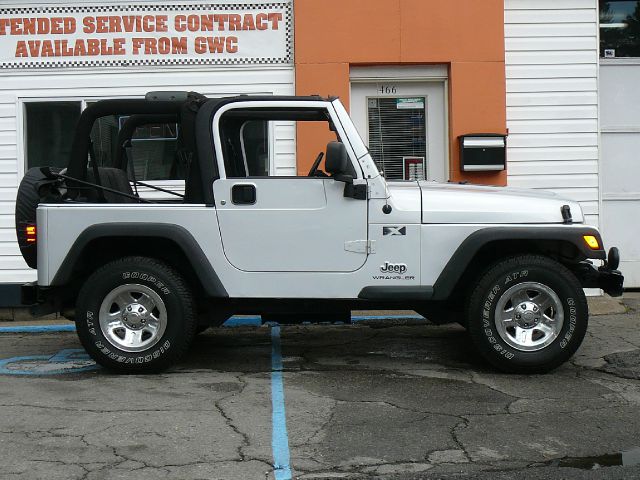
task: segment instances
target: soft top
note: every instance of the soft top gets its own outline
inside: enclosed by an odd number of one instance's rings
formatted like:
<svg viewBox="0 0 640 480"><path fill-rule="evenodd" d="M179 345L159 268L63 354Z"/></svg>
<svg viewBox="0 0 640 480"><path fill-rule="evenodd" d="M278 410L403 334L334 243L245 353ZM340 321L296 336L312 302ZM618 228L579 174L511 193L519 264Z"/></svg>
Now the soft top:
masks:
<svg viewBox="0 0 640 480"><path fill-rule="evenodd" d="M87 159L89 154L90 134L96 120L102 117L110 115L172 115L181 120L181 109L188 104L188 109L195 113L207 102L213 111L229 103L252 101L331 101L319 96L257 96L243 95L230 97L208 98L196 92L168 92L172 95L160 95L161 92L153 92L143 99L109 99L96 102L90 105L83 111L77 124L69 162L67 167L69 176L85 180L87 175ZM194 132L184 131L185 136L193 135ZM168 100L164 98L172 98L175 100Z"/></svg>
<svg viewBox="0 0 640 480"><path fill-rule="evenodd" d="M128 115L131 121L126 121L118 141L128 141L136 125L156 119L163 121L175 121L181 125L181 139L185 149L192 155L192 162L186 182L186 200L192 203L213 204L213 199L209 186L217 174L215 155L210 145L199 145L198 138L202 142L206 139L210 139L211 121L214 114L223 106L231 103L255 101L275 102L279 101L296 102L312 101L328 102L334 99L315 96L305 96L242 95L229 97L208 98L196 92L149 92L144 98L132 99L106 99L91 104L82 112L76 128L66 173L69 177L84 181L88 179L88 170L92 165L87 161L91 156L91 132L96 121L102 117L113 115ZM117 168L126 170L126 163L123 159L121 149L123 145L119 144L116 152ZM78 193L71 181L69 195L73 199Z"/></svg>

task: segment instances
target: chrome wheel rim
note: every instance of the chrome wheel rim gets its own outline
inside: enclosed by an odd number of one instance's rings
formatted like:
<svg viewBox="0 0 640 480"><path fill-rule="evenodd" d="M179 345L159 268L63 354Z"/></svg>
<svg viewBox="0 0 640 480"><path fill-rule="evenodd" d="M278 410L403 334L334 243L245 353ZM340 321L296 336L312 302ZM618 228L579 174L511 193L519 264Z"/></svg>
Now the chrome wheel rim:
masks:
<svg viewBox="0 0 640 480"><path fill-rule="evenodd" d="M167 323L167 310L161 297L153 290L147 286L136 284L126 284L111 290L104 299L100 307L99 316L100 328L106 339L115 347L126 352L140 352L148 349L157 343L162 337L165 331Z"/></svg>
<svg viewBox="0 0 640 480"><path fill-rule="evenodd" d="M514 286L508 289L498 300L495 311L495 325L500 336L508 345L517 350L530 352L540 350L550 345L560 334L564 321L564 311L561 300L553 290L544 284L533 282L526 282Z"/></svg>

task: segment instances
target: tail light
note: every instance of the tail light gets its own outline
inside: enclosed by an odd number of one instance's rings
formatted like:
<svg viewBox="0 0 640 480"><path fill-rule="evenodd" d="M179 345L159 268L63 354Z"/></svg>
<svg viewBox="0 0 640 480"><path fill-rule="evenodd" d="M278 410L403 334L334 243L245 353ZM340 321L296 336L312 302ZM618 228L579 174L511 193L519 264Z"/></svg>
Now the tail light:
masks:
<svg viewBox="0 0 640 480"><path fill-rule="evenodd" d="M32 224L27 224L25 227L25 240L27 244L32 244L36 243L37 239L37 235L36 226Z"/></svg>
<svg viewBox="0 0 640 480"><path fill-rule="evenodd" d="M18 243L21 253L27 264L31 268L37 268L37 228L35 222L17 222L16 227L17 237Z"/></svg>

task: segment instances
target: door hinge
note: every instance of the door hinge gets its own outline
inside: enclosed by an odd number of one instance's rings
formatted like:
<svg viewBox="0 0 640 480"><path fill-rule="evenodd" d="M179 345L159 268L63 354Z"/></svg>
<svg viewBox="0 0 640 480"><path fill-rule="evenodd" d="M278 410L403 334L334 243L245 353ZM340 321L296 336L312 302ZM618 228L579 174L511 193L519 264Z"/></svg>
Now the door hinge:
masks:
<svg viewBox="0 0 640 480"><path fill-rule="evenodd" d="M349 241L345 242L345 250L351 252L358 253L371 254L375 253L375 240L356 240L354 241Z"/></svg>

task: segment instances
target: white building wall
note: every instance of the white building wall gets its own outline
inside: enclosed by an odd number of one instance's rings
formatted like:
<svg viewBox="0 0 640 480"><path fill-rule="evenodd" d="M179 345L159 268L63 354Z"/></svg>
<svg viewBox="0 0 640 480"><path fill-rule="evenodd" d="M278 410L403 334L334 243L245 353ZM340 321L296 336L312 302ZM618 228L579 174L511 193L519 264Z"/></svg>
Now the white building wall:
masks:
<svg viewBox="0 0 640 480"><path fill-rule="evenodd" d="M291 66L249 67L233 67L179 68L158 67L120 70L90 69L0 72L0 283L15 283L32 281L36 279L35 271L28 268L21 257L17 243L14 224L14 207L18 184L24 173L25 168L23 126L23 104L25 100L41 99L45 100L88 99L141 96L151 90L179 90L196 91L209 96L225 96L243 94L294 95L294 72ZM280 122L274 129L274 145L276 172L282 175L295 175L295 128L288 122Z"/></svg>
<svg viewBox="0 0 640 480"><path fill-rule="evenodd" d="M599 174L598 92L598 0L505 0L505 33L508 143L508 183L512 186L551 190L581 203L589 223L597 226L599 222Z"/></svg>

